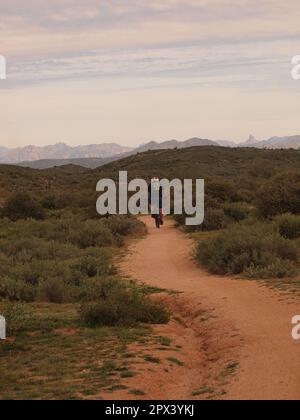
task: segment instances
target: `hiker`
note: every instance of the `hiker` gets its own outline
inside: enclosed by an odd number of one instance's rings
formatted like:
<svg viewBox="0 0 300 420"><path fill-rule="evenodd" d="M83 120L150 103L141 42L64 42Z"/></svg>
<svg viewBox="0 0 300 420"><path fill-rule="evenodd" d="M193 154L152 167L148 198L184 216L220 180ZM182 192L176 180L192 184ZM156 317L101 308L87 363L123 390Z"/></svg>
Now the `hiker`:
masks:
<svg viewBox="0 0 300 420"><path fill-rule="evenodd" d="M158 177L151 177L150 182L148 186L148 193L149 209L152 215L152 218L154 218L156 223L156 227L159 228L164 224L163 203L163 190L161 186L160 185L160 181ZM157 198L156 196L152 197L152 191L158 192Z"/></svg>

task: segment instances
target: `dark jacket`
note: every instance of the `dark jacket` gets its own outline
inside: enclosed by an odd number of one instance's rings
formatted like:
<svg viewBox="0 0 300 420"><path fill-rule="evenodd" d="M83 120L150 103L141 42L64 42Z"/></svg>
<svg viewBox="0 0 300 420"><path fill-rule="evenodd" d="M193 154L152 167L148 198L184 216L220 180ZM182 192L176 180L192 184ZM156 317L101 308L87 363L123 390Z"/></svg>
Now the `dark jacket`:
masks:
<svg viewBox="0 0 300 420"><path fill-rule="evenodd" d="M151 204L155 205L155 203L152 203L152 187L150 183L148 186L148 198L149 206L151 206ZM163 190L161 186L159 189L159 209L162 209L163 207Z"/></svg>

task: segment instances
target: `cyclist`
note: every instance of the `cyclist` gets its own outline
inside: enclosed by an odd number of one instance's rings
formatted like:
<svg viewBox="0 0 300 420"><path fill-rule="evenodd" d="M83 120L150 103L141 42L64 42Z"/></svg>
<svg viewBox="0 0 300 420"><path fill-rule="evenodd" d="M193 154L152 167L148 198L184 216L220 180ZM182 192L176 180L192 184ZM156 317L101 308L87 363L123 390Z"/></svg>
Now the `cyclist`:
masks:
<svg viewBox="0 0 300 420"><path fill-rule="evenodd" d="M164 224L163 203L163 190L161 186L160 185L159 178L155 176L156 177L151 177L150 182L148 186L148 194L149 208L151 212L152 216L155 220L156 221L156 225L158 228ZM153 198L152 195L152 191L155 192L155 196Z"/></svg>

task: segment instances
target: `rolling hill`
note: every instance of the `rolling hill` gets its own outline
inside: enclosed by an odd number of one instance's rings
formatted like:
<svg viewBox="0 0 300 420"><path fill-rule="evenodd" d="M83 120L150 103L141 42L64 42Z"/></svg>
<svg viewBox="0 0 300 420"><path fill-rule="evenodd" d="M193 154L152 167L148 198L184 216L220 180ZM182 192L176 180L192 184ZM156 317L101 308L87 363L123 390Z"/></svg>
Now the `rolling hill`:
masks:
<svg viewBox="0 0 300 420"><path fill-rule="evenodd" d="M68 146L64 143L60 143L53 146L40 147L30 146L20 149L9 149L4 147L0 147L0 163L11 164L36 169L47 169L67 165L77 165L85 168L94 169L115 161L150 151L168 150L177 149L179 150L194 147L224 147L233 149L240 148L273 149L300 149L300 136L274 137L267 140L259 141L251 134L248 140L239 144L226 140L216 142L211 140L198 138L192 138L185 141L172 140L161 142L152 141L135 148L124 147L114 143L73 147Z"/></svg>
<svg viewBox="0 0 300 420"><path fill-rule="evenodd" d="M141 153L153 150L158 150L181 149L192 147L214 146L216 147L220 146L215 142L205 139L193 138L182 142L175 140L168 141L160 143L153 141L145 144L134 149L126 148L125 146L123 153L115 153L114 155L101 157L89 156L84 156L76 158L57 158L53 159L51 158L36 160L29 160L16 163L20 166L36 169L46 169L70 164L79 165L84 167L93 169L101 166L113 161L117 160ZM92 146L88 148L91 155ZM99 145L100 147L105 145Z"/></svg>
<svg viewBox="0 0 300 420"><path fill-rule="evenodd" d="M18 163L17 166L28 168L43 170L52 168L65 166L70 165L80 166L81 167L90 169L94 169L110 162L116 159L114 156L110 158L89 158L67 159L46 159L34 161L27 161Z"/></svg>

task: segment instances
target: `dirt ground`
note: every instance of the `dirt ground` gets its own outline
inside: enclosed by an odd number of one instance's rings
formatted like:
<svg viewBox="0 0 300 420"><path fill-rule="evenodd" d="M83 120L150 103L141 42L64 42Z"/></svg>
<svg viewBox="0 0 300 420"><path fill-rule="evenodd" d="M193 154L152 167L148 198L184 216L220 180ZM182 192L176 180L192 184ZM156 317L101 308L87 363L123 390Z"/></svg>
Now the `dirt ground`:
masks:
<svg viewBox="0 0 300 420"><path fill-rule="evenodd" d="M169 325L156 327L156 333L170 337L177 346L179 354L172 357L166 353L166 362L149 369L149 364L139 365L139 376L127 380L132 388L135 381L144 392L140 399L200 399L207 398L230 399L296 399L300 399L300 342L293 341L291 335L291 321L293 316L300 313L300 299L273 291L257 282L212 276L194 264L191 257L192 242L169 221L160 231L154 228L152 218L145 218L149 233L144 239L133 244L120 266L124 274L152 286L179 292L179 294L164 294L158 298L163 299L172 308L173 318ZM111 398L129 398L121 392ZM178 358L180 362L171 363L169 359Z"/></svg>

